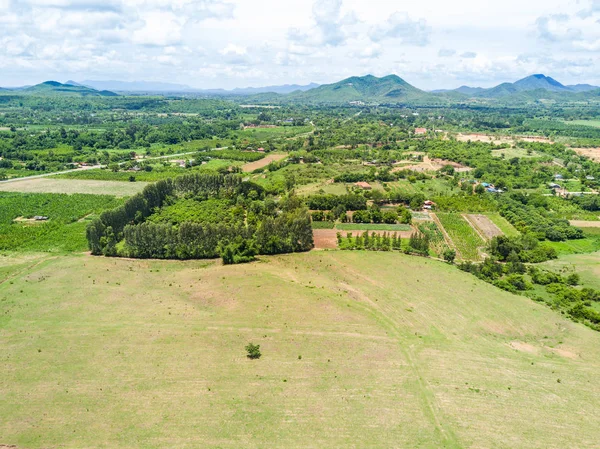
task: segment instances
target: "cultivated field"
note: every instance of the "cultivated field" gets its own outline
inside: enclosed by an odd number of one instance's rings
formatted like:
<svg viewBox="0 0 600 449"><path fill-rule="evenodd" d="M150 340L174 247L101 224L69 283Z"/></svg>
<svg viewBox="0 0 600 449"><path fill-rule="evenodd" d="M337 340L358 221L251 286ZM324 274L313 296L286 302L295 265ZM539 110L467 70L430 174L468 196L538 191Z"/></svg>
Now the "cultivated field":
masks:
<svg viewBox="0 0 600 449"><path fill-rule="evenodd" d="M465 214L464 216L470 224L474 227L477 232L487 240L491 240L493 237L505 235L496 224L487 216L480 214Z"/></svg>
<svg viewBox="0 0 600 449"><path fill-rule="evenodd" d="M476 230L472 227L468 221L459 214L451 213L437 213L436 215L459 254L462 259L476 261L481 259L481 255L479 249L485 247L485 242Z"/></svg>
<svg viewBox="0 0 600 449"><path fill-rule="evenodd" d="M600 436L600 388L596 379L600 364L600 334L566 320L546 307L499 290L444 263L393 253L341 252L314 252L270 258L248 265L225 267L213 262L163 262L68 256L0 257L0 337L3 349L0 367L0 443L29 449L102 447L111 448L359 448L372 447L557 449L596 447ZM249 341L261 345L262 359L251 361L245 357L244 347Z"/></svg>
<svg viewBox="0 0 600 449"><path fill-rule="evenodd" d="M86 180L47 178L34 178L2 183L0 183L0 191L11 192L34 193L56 193L75 194L73 193L110 195L119 197L132 196L142 191L147 184L144 182L129 182Z"/></svg>
<svg viewBox="0 0 600 449"><path fill-rule="evenodd" d="M276 162L282 160L288 156L287 154L271 154L260 160L243 165L242 170L245 172L252 172L255 170L263 168L267 166L272 162Z"/></svg>

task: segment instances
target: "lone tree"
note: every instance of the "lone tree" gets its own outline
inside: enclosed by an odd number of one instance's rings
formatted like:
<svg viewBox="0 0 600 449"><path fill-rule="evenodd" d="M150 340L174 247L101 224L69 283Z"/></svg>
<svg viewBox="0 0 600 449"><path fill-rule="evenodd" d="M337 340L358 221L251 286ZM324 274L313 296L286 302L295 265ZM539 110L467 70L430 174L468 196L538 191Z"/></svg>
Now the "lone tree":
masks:
<svg viewBox="0 0 600 449"><path fill-rule="evenodd" d="M454 263L456 256L456 251L452 249L448 249L444 251L443 256L444 260L449 263L452 264Z"/></svg>
<svg viewBox="0 0 600 449"><path fill-rule="evenodd" d="M260 345L254 345L253 343L249 343L245 348L247 352L247 357L250 359L259 359L262 355L260 351Z"/></svg>

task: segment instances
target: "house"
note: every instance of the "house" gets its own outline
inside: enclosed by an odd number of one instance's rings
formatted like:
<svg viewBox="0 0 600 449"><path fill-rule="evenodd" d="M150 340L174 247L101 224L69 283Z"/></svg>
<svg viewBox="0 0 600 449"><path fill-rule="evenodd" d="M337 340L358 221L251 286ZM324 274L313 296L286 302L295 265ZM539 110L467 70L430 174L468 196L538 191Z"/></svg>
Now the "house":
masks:
<svg viewBox="0 0 600 449"><path fill-rule="evenodd" d="M586 180L593 181L595 180L595 177L593 176L588 175L587 177L586 175Z"/></svg>
<svg viewBox="0 0 600 449"><path fill-rule="evenodd" d="M34 216L34 220L37 221L47 221L48 219L48 217L46 216Z"/></svg>
<svg viewBox="0 0 600 449"><path fill-rule="evenodd" d="M423 135L427 134L427 129L425 128L416 128L415 131L415 135Z"/></svg>
<svg viewBox="0 0 600 449"><path fill-rule="evenodd" d="M560 174L556 174L554 177L555 180L561 180L565 178Z"/></svg>
<svg viewBox="0 0 600 449"><path fill-rule="evenodd" d="M364 190L372 190L372 187L369 183L365 182L358 182L354 185Z"/></svg>
<svg viewBox="0 0 600 449"><path fill-rule="evenodd" d="M432 201L428 200L424 202L424 205L427 206L433 206L436 204Z"/></svg>
<svg viewBox="0 0 600 449"><path fill-rule="evenodd" d="M262 148L258 148L257 151L257 152L264 153L265 151L265 149L261 147Z"/></svg>
<svg viewBox="0 0 600 449"><path fill-rule="evenodd" d="M552 189L559 189L562 187L558 184L554 183L550 183L549 186Z"/></svg>

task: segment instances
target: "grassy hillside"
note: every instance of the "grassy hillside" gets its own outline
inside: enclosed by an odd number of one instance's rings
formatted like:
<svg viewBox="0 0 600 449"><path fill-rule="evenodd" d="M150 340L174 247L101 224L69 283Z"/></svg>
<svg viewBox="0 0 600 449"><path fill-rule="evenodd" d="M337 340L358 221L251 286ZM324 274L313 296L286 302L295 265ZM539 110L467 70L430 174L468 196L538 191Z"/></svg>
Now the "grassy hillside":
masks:
<svg viewBox="0 0 600 449"><path fill-rule="evenodd" d="M268 259L249 265L225 267L213 262L170 262L119 260L78 256L0 256L0 337L3 343L3 361L0 365L0 427L1 443L26 448L65 447L191 448L204 447L235 448L411 447L428 448L595 448L600 434L600 388L596 380L600 362L600 334L562 319L554 312L523 297L510 295L440 262L388 253L314 252ZM254 361L245 358L244 346L251 341L260 345L263 357Z"/></svg>

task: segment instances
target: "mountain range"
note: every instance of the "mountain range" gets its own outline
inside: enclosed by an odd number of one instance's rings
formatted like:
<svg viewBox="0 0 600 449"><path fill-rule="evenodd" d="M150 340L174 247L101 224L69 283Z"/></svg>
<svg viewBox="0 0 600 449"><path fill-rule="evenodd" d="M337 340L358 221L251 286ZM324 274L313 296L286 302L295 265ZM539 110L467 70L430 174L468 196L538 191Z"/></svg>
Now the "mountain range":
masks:
<svg viewBox="0 0 600 449"><path fill-rule="evenodd" d="M0 88L1 93L16 93L25 95L51 96L56 95L81 96L117 96L117 94L113 92L105 90L100 91L89 87L76 84L64 83L53 81L48 81L32 86L27 86L16 88Z"/></svg>
<svg viewBox="0 0 600 449"><path fill-rule="evenodd" d="M320 85L312 83L308 85L303 85L289 84L278 86L253 87L243 88L236 88L231 90L219 89L199 89L193 88L187 85L159 82L137 81L128 82L118 81L104 81L86 80L79 82L69 80L66 84L90 87L97 90L106 90L127 93L127 92L138 93L180 93L206 95L252 95L264 93L286 94L298 91L306 91L317 87Z"/></svg>
<svg viewBox="0 0 600 449"><path fill-rule="evenodd" d="M78 82L70 80L63 84L55 81L49 81L33 86L0 90L0 94L15 93L35 95L110 96L119 95L113 91L124 93L146 93L184 95L251 97L253 101L266 102L290 102L336 104L346 104L356 102L371 104L386 104L413 103L435 105L459 103L500 101L505 102L528 102L542 100L571 101L600 100L600 88L588 84L564 85L552 78L541 74L535 74L512 83L505 83L489 88L462 86L453 90L441 90L429 92L418 89L396 75L390 75L380 78L370 75L359 77L351 77L335 83L323 85L310 84L305 86L297 85L270 86L255 88L239 88L231 90L217 89L208 90L194 89L184 85L177 84L146 82L88 81Z"/></svg>

